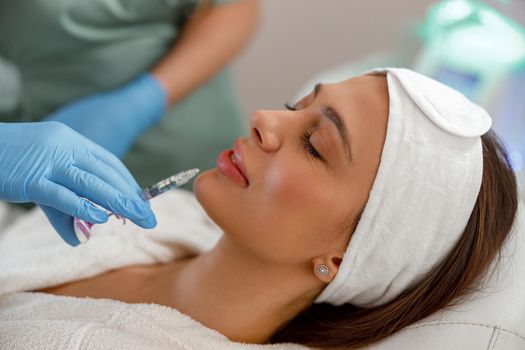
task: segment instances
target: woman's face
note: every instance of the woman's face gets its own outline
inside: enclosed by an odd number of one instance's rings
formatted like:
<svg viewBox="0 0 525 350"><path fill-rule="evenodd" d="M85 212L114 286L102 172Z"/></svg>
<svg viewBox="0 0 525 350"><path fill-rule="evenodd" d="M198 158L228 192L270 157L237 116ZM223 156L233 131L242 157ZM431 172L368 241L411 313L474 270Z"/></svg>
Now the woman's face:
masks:
<svg viewBox="0 0 525 350"><path fill-rule="evenodd" d="M251 131L248 137L237 139L232 150L227 150L219 156L216 168L205 172L197 178L194 187L196 197L211 218L233 239L252 255L271 263L302 263L315 257L335 252L344 253L353 228L352 223L365 205L377 170L386 133L388 114L388 95L386 78L382 76L366 76L354 78L337 84L318 85L315 90L296 104L292 110L259 110L252 115L250 123Z"/></svg>

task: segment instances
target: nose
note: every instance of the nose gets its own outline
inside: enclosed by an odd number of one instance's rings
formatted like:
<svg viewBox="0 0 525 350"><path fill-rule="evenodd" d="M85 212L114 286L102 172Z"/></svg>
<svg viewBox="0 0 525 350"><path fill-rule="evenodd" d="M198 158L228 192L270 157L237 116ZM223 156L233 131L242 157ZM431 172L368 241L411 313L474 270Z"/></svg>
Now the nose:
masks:
<svg viewBox="0 0 525 350"><path fill-rule="evenodd" d="M251 135L262 149L267 152L276 152L281 147L282 141L282 127L283 119L280 113L286 113L286 111L279 111L259 110L252 114L250 121L251 129Z"/></svg>

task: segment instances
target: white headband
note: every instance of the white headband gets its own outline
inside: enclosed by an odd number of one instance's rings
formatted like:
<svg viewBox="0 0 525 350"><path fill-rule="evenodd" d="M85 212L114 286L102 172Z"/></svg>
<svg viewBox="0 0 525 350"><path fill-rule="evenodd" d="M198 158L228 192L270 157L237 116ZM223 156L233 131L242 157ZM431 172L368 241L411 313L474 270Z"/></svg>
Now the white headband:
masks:
<svg viewBox="0 0 525 350"><path fill-rule="evenodd" d="M462 234L475 204L481 184L483 165L481 135L487 132L491 126L491 119L485 110L471 102L458 92L438 82L408 69L384 68L370 71L363 74L387 75L390 105L387 133L377 174L362 216L350 241L336 275L316 299L315 303L325 302L334 305L348 303L362 307L374 307L387 303L418 282L449 253Z"/></svg>

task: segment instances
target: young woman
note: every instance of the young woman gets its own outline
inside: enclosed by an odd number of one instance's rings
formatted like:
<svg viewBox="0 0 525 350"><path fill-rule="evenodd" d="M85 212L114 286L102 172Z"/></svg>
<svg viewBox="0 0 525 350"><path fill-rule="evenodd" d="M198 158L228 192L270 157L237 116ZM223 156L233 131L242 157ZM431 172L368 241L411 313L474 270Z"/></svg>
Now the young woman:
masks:
<svg viewBox="0 0 525 350"><path fill-rule="evenodd" d="M54 295L116 300L131 304L152 303L171 307L236 342L263 344L289 342L324 348L356 348L378 341L458 300L474 289L488 270L511 231L518 205L515 180L501 146L489 131L490 119L485 112L454 91L416 73L401 69L384 69L331 85L317 85L315 90L288 110L255 112L252 116L250 134L219 155L216 168L203 173L196 179L194 190L197 201L224 233L212 248L199 254L158 264L101 269L92 278L50 278L46 287L32 288ZM100 265L110 257L95 249L106 249L96 244L96 236L84 246L68 249L85 249L84 259L101 254L96 260ZM125 259L120 247L114 246L114 260ZM145 255L155 255L145 244L140 243ZM172 242L163 244L168 249L175 249Z"/></svg>

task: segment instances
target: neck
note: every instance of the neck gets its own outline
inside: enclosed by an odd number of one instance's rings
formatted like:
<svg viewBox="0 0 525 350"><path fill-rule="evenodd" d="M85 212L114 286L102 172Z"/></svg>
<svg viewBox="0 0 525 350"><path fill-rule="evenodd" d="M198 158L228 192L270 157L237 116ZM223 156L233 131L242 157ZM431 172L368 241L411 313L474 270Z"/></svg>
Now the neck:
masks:
<svg viewBox="0 0 525 350"><path fill-rule="evenodd" d="M218 331L233 341L262 344L267 342L271 336L282 324L296 316L302 310L310 306L316 295L323 289L323 284L313 276L311 266L272 264L259 260L245 250L242 249L225 233L214 249L191 259L178 269L171 280L171 297L174 307L208 327Z"/></svg>

